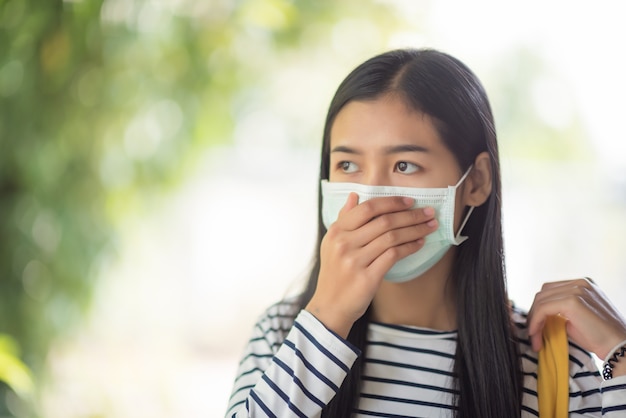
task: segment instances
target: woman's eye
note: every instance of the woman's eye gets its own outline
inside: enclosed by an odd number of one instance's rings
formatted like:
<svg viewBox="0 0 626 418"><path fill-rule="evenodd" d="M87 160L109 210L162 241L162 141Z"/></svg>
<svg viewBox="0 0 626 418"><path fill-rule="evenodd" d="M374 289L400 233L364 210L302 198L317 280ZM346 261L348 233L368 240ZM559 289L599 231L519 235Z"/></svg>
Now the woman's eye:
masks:
<svg viewBox="0 0 626 418"><path fill-rule="evenodd" d="M417 172L419 170L419 166L415 164L409 162L403 161L399 161L401 162L396 163L396 169L397 171L405 174L409 174Z"/></svg>
<svg viewBox="0 0 626 418"><path fill-rule="evenodd" d="M345 173L351 173L355 172L358 168L353 162L347 161L343 161L339 163L339 165L340 169Z"/></svg>

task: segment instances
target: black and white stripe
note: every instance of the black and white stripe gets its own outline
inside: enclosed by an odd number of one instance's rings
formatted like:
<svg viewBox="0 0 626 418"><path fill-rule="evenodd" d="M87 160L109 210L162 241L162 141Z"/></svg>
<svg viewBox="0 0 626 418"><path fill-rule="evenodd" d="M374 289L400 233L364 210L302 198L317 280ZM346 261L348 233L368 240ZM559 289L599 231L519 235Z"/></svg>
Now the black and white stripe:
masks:
<svg viewBox="0 0 626 418"><path fill-rule="evenodd" d="M286 301L270 307L257 324L240 363L226 417L318 417L326 404L333 398L353 363L361 353L353 346L328 330L307 311L297 312L296 304ZM365 354L361 396L353 416L361 417L450 417L454 411L452 381L453 360L456 347L456 333L435 331L413 327L372 323L369 328ZM603 383L591 355L570 342L570 417L602 417L611 418L626 417L626 377L618 377ZM528 339L525 314L514 310L513 316L519 345L524 377L524 387L521 417L538 417L537 386L537 354L532 351Z"/></svg>

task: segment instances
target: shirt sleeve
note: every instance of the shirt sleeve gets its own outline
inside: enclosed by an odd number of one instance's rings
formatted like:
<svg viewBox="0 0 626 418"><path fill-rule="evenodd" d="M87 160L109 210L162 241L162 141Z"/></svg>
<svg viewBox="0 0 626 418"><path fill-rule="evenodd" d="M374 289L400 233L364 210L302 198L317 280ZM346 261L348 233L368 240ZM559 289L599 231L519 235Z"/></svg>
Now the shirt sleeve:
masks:
<svg viewBox="0 0 626 418"><path fill-rule="evenodd" d="M602 417L611 418L626 418L626 376L620 376L603 382L600 389L602 396Z"/></svg>
<svg viewBox="0 0 626 418"><path fill-rule="evenodd" d="M255 327L240 363L226 415L227 418L255 417L319 417L322 409L332 400L360 352L348 342L329 330L309 312L302 310L297 316L284 341L280 340L281 331L279 321L261 320Z"/></svg>
<svg viewBox="0 0 626 418"><path fill-rule="evenodd" d="M595 362L589 354L570 342L570 365L571 369L570 386L570 417L592 417L615 418L626 418L626 376L620 376L608 381L603 381Z"/></svg>

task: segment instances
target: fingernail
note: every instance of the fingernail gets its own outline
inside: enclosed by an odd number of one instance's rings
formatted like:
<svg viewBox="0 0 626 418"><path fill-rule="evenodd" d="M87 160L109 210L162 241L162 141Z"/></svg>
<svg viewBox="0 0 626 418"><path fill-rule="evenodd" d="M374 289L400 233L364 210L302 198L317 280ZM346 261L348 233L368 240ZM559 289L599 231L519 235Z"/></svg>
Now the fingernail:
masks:
<svg viewBox="0 0 626 418"><path fill-rule="evenodd" d="M435 212L434 208L430 207L427 207L423 209L423 211L424 215L429 216L431 216L435 214Z"/></svg>
<svg viewBox="0 0 626 418"><path fill-rule="evenodd" d="M430 227L436 227L437 225L437 220L433 219L426 223Z"/></svg>
<svg viewBox="0 0 626 418"><path fill-rule="evenodd" d="M413 205L415 201L413 198L407 197L403 197L403 202L407 205Z"/></svg>

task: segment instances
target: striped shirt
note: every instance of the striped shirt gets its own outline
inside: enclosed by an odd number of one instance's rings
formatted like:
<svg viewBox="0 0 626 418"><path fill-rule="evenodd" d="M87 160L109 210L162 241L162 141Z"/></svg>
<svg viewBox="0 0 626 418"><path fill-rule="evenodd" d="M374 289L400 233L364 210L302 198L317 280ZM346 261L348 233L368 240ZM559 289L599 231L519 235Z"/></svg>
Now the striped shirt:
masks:
<svg viewBox="0 0 626 418"><path fill-rule="evenodd" d="M257 323L239 366L226 417L319 417L324 406L333 398L352 365L361 353L358 349L329 330L306 310L299 311L294 303L284 301L269 308ZM456 332L444 332L415 327L372 323L369 325L361 394L354 412L355 417L451 417L453 410L452 370L456 343ZM579 347L570 342L570 390L569 405L570 417L626 417L626 376L620 376L606 382L602 380L592 357ZM537 355L530 347L524 314L514 311L512 315L516 328L524 377L524 384L521 417L538 417L537 384Z"/></svg>

